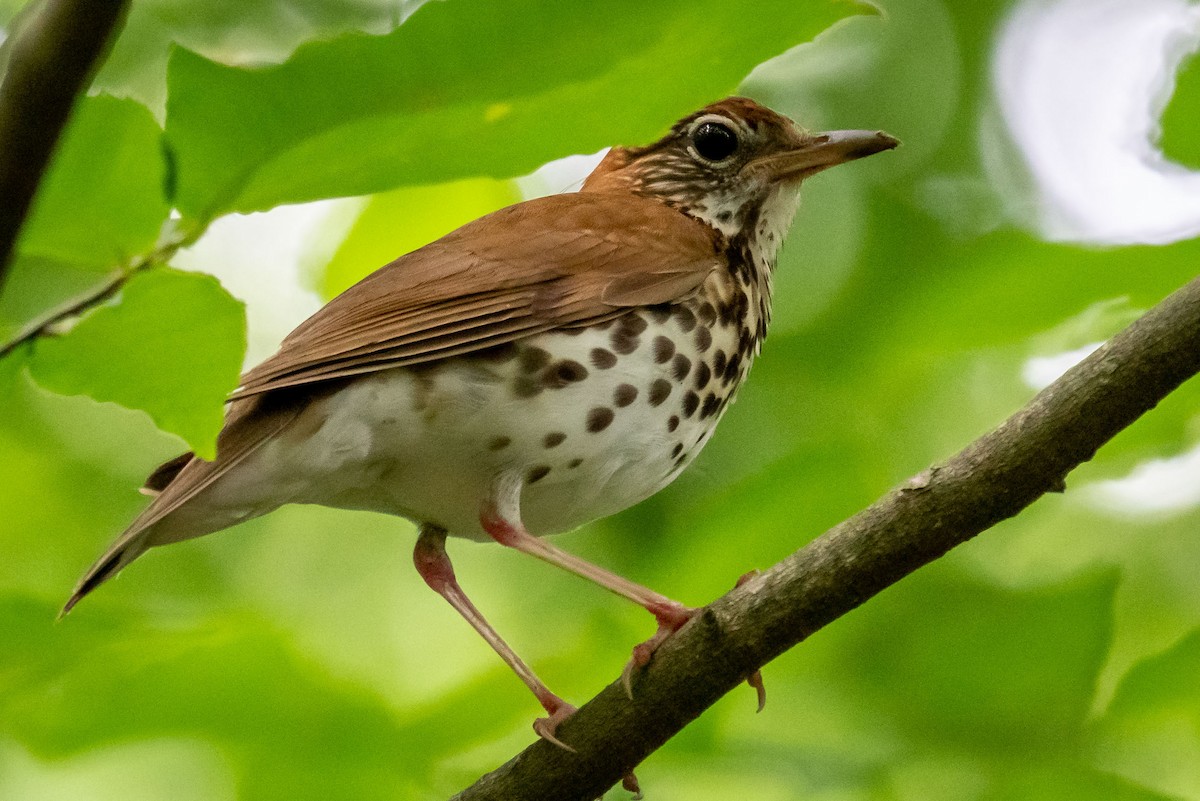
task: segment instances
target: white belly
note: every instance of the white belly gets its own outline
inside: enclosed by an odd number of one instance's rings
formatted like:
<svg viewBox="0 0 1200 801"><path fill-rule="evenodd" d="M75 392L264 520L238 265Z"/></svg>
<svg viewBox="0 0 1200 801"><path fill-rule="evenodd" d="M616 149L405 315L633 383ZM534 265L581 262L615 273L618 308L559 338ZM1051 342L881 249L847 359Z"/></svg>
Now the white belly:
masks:
<svg viewBox="0 0 1200 801"><path fill-rule="evenodd" d="M699 352L696 330L671 318L665 328L622 337L619 321L605 330L543 334L525 341L508 358L448 360L426 368L400 368L366 376L313 405L287 433L268 444L245 465L266 480L262 484L282 488L271 503L298 502L379 511L439 525L455 536L486 539L478 517L498 481L521 480L521 520L534 535L558 533L622 510L655 493L679 475L707 441L729 398L748 368L748 359L726 375L714 371L737 350L736 329L715 327L712 342Z"/></svg>

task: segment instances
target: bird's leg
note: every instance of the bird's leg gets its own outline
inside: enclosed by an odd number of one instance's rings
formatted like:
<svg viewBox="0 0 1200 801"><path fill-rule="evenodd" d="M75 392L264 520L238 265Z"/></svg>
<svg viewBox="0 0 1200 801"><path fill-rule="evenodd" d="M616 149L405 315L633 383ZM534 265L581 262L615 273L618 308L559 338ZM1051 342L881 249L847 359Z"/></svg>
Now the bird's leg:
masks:
<svg viewBox="0 0 1200 801"><path fill-rule="evenodd" d="M622 674L622 682L628 696L632 698L632 672L648 663L656 649L670 636L698 613L699 609L691 608L567 552L530 534L519 521L518 514L503 514L493 502L485 505L481 517L481 525L490 536L500 544L531 555L588 579L611 591L636 603L649 611L656 619L658 628L652 637L634 647L632 655Z"/></svg>
<svg viewBox="0 0 1200 801"><path fill-rule="evenodd" d="M556 738L556 731L560 723L576 711L575 707L551 692L532 670L498 634L463 591L457 582L453 568L445 548L446 531L436 526L422 526L413 556L417 570L426 583L449 603L487 642L533 693L549 716L535 720L533 730L542 738L569 751L575 750Z"/></svg>

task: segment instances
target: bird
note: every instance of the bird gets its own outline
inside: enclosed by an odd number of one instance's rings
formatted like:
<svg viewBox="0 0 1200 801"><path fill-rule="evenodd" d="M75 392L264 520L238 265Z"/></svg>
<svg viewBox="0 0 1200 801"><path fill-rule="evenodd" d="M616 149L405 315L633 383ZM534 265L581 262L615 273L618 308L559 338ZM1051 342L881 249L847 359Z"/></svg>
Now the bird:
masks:
<svg viewBox="0 0 1200 801"><path fill-rule="evenodd" d="M447 537L496 542L580 575L646 608L658 624L653 637L635 647L623 678L650 660L656 648L699 611L571 554L543 538L627 509L669 485L697 457L744 381L768 331L776 257L798 207L801 183L827 168L894 148L899 141L880 131L808 132L789 118L747 98L729 96L682 118L652 145L611 148L578 191L532 199L495 211L385 265L333 299L284 338L278 352L244 374L231 398L213 461L186 453L156 468L142 489L154 498L79 580L62 614L149 549L217 532L294 502L387 513L412 520L418 531L413 560L420 577L476 629L532 692L546 713L532 726L540 737L569 748L555 733L576 708L553 692L499 635L460 587L446 549Z"/></svg>

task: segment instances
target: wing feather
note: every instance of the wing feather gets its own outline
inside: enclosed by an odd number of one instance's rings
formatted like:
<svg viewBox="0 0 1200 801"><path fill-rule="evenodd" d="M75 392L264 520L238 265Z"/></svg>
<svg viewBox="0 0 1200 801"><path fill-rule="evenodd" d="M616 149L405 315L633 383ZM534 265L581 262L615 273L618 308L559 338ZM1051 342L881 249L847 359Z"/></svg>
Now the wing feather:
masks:
<svg viewBox="0 0 1200 801"><path fill-rule="evenodd" d="M579 326L611 317L628 307L673 302L696 290L719 264L717 235L708 226L656 201L627 194L587 192L531 200L493 213L383 267L337 297L289 335L276 354L246 374L235 397L247 397L279 389L461 355L562 326Z"/></svg>

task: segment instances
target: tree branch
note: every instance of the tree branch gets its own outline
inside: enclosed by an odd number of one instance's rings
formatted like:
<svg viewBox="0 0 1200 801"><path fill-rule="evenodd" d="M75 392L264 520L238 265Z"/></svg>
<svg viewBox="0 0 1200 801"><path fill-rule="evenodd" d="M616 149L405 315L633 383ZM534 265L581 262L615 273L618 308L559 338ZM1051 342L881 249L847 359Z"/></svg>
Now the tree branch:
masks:
<svg viewBox="0 0 1200 801"><path fill-rule="evenodd" d="M1096 450L1200 370L1200 278L1180 289L1036 396L1026 407L952 458L931 467L757 577L717 600L661 647L650 664L635 680L633 701L614 682L559 728L558 736L578 750L572 754L541 740L455 797L456 801L526 798L592 801L755 670L903 577L1002 520L1014 516L1045 493L1064 491L1066 474L1095 454Z"/></svg>
<svg viewBox="0 0 1200 801"><path fill-rule="evenodd" d="M8 68L0 85L0 286L2 290L15 243L43 174L63 130L77 95L86 88L112 34L128 7L128 0L43 0L19 26L11 42Z"/></svg>
<svg viewBox="0 0 1200 801"><path fill-rule="evenodd" d="M62 326L115 295L135 273L131 271L117 273L104 283L48 311L25 326L10 340L0 345L0 359L4 358L24 344L56 331Z"/></svg>

